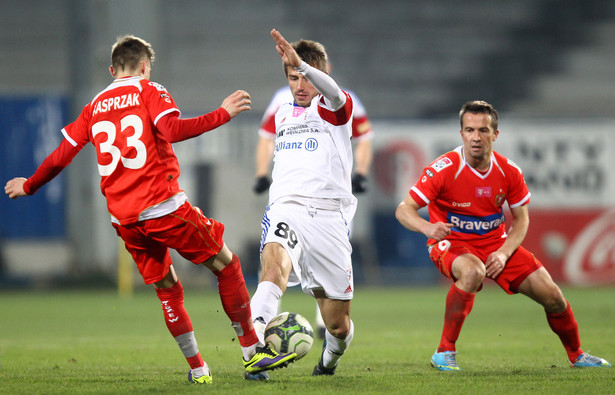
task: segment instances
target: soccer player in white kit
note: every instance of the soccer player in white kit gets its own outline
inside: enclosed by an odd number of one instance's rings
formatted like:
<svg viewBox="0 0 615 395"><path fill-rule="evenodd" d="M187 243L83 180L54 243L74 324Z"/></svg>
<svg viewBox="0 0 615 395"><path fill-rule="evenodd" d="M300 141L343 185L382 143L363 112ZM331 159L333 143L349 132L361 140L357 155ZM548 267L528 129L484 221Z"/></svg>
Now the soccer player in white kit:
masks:
<svg viewBox="0 0 615 395"><path fill-rule="evenodd" d="M262 220L261 260L262 271L258 287L251 301L255 330L263 343L266 324L277 314L278 302L287 287L301 284L303 291L315 297L320 308L327 329L320 359L313 371L313 375L334 375L338 362L353 339L353 324L349 314L354 288L348 225L354 215L357 201L351 192L352 150L351 144L353 105L351 97L340 89L333 79L326 74L327 55L323 46L317 42L301 40L291 46L275 28L271 33L283 62L289 85L295 101L281 106L276 115L276 143L269 201ZM245 378L266 379L264 372Z"/></svg>

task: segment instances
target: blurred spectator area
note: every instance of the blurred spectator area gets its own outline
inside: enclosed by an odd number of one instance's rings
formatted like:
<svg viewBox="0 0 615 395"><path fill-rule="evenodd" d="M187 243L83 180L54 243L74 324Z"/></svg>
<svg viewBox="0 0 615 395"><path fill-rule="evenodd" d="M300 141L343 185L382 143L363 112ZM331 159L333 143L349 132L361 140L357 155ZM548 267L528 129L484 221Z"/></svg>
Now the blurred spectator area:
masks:
<svg viewBox="0 0 615 395"><path fill-rule="evenodd" d="M615 34L615 2L599 0L561 0L470 1L444 0L330 1L290 2L271 0L247 2L224 2L141 0L116 1L98 0L4 0L0 17L0 94L58 93L72 96L78 109L89 95L108 84L107 68L111 42L120 34L133 33L151 41L159 56L154 66L153 78L165 84L186 112L199 112L216 105L232 90L242 87L253 94L255 115L263 111L273 90L284 82L281 67L268 33L275 26L290 40L305 38L321 41L328 49L335 76L341 84L357 92L373 117L449 117L464 100L480 98L493 102L500 110L520 116L612 116L615 91L612 62L615 52L612 38Z"/></svg>
<svg viewBox="0 0 615 395"><path fill-rule="evenodd" d="M217 108L225 97L237 89L246 89L252 96L253 108L216 132L175 147L183 170L181 182L193 202L227 225L225 239L246 265L246 272L255 275L258 264L259 223L267 196L251 194L257 124L274 91L286 83L281 62L268 32L275 27L290 41L306 38L322 42L328 50L333 78L359 95L376 128L375 146L383 152L376 153L370 193L361 197L354 230L357 281L389 282L412 273L430 282L435 272L424 256L422 235L405 232L393 218L395 207L413 180L409 169L420 169L433 154L456 145L457 112L464 101L481 98L494 104L501 114L501 124L517 119L565 122L572 118L615 119L615 2L600 0L516 0L512 1L452 0L353 0L294 2L279 0L233 1L143 0L3 0L0 15L0 98L2 112L0 127L7 138L0 164L1 183L14 176L28 176L61 137L58 129L76 116L84 104L112 81L108 71L111 44L122 34L135 34L151 42L157 54L151 78L167 87L186 116L198 115ZM99 190L92 147L88 147L62 176L33 199L15 202L0 198L0 281L5 271L25 277L34 274L53 276L89 272L115 273L119 246ZM418 122L444 122L443 137L426 139ZM552 250L561 261L566 243L562 236L550 237ZM377 187L388 177L397 178L384 199ZM601 133L593 143L605 158L611 153L600 143L609 139ZM534 141L532 132L522 137L538 151L551 141ZM404 139L419 145L418 156L405 149ZM400 141L389 142L385 126L389 126ZM559 153L569 137L566 133L552 152ZM586 166L593 167L593 155L585 155ZM600 159L603 168L613 168L607 159ZM582 220L600 215L591 211ZM535 188L537 198L547 194Z"/></svg>

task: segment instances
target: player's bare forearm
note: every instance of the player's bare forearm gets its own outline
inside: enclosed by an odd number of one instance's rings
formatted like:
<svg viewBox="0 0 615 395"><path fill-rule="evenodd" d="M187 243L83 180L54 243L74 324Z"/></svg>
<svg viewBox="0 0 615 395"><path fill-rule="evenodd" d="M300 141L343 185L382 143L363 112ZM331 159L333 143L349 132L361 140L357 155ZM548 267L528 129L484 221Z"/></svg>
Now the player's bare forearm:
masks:
<svg viewBox="0 0 615 395"><path fill-rule="evenodd" d="M355 172L367 176L369 172L371 166L373 155L372 153L371 140L363 140L358 142L355 148Z"/></svg>
<svg viewBox="0 0 615 395"><path fill-rule="evenodd" d="M7 182L4 189L9 198L14 199L19 198L17 197L27 196L24 190L23 184L28 180L22 177L18 177L12 179Z"/></svg>
<svg viewBox="0 0 615 395"><path fill-rule="evenodd" d="M272 160L275 144L275 140L269 139L264 137L260 137L257 144L256 153L256 172L255 176L260 177L267 176L269 173L270 164Z"/></svg>
<svg viewBox="0 0 615 395"><path fill-rule="evenodd" d="M410 195L407 195L405 199L398 205L395 215L398 221L409 230L421 233L428 237L437 241L441 241L449 235L452 224L446 224L441 222L433 223L427 221L420 216L418 212L419 206Z"/></svg>

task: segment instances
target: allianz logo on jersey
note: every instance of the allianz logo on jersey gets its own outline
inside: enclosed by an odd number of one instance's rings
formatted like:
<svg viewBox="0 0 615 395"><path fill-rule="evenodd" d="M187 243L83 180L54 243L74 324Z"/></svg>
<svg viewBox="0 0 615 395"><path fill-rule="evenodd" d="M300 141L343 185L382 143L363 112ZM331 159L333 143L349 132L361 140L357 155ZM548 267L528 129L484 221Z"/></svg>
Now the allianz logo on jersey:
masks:
<svg viewBox="0 0 615 395"><path fill-rule="evenodd" d="M297 150L304 149L308 151L315 151L318 147L318 141L314 138L309 138L304 141L298 141L288 142L284 141L276 143L275 151L288 150Z"/></svg>
<svg viewBox="0 0 615 395"><path fill-rule="evenodd" d="M497 228L505 222L505 217L502 210L501 212L485 217L467 216L449 212L447 215L448 222L453 224L452 231L463 233L470 233L483 235Z"/></svg>

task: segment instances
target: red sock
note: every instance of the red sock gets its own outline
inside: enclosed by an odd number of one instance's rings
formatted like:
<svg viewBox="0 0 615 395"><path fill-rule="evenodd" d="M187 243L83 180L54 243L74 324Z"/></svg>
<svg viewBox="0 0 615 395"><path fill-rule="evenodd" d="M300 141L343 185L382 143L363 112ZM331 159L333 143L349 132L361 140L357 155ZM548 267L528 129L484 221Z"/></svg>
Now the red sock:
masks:
<svg viewBox="0 0 615 395"><path fill-rule="evenodd" d="M189 332L193 332L191 320L184 307L184 295L183 288L179 281L173 286L165 289L156 289L157 296L160 299L167 327L172 335L178 343L191 368L194 369L203 366L204 362L198 350L194 336Z"/></svg>
<svg viewBox="0 0 615 395"><path fill-rule="evenodd" d="M567 308L563 312L554 314L546 312L547 320L552 331L558 335L568 355L569 360L573 363L583 352L580 347L580 340L577 323L574 317L570 304L567 301L568 305Z"/></svg>
<svg viewBox="0 0 615 395"><path fill-rule="evenodd" d="M466 292L459 289L454 283L449 290L446 300L446 307L443 331L440 344L437 351L439 352L448 351L456 351L455 343L458 338L465 319L472 309L475 297L475 294Z"/></svg>
<svg viewBox="0 0 615 395"><path fill-rule="evenodd" d="M250 298L241 269L241 265L238 257L234 253L231 262L221 270L215 273L218 279L218 288L223 308L227 315L230 319L235 330L241 346L246 347L250 346L258 342L258 338L254 329L251 317Z"/></svg>

